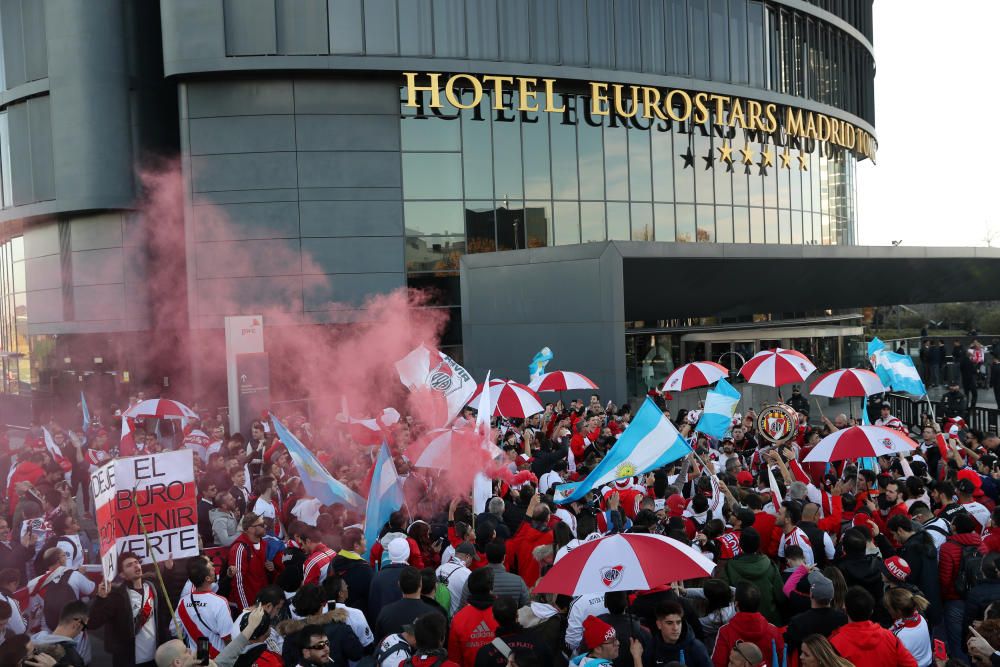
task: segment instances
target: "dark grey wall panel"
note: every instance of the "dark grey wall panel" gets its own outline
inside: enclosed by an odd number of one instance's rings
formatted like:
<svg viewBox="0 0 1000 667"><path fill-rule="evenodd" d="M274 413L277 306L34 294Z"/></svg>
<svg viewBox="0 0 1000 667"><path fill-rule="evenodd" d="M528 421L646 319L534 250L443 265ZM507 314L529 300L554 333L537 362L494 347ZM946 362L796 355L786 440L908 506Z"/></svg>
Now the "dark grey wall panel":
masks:
<svg viewBox="0 0 1000 667"><path fill-rule="evenodd" d="M10 132L10 144L12 171L12 192L15 205L28 204L34 202L31 166L30 131L27 103L24 102L10 105L7 109Z"/></svg>
<svg viewBox="0 0 1000 667"><path fill-rule="evenodd" d="M560 49L560 63L566 65L587 66L589 62L588 53L588 29L587 6L583 0L558 0L558 10L559 27L558 34Z"/></svg>
<svg viewBox="0 0 1000 667"><path fill-rule="evenodd" d="M319 311L352 309L360 307L372 295L385 294L405 286L405 276L401 273L366 273L364 274L343 274L329 275L318 284L309 283L305 289L304 304L305 311Z"/></svg>
<svg viewBox="0 0 1000 667"><path fill-rule="evenodd" d="M225 42L227 55L239 56L256 55L271 55L277 53L276 34L275 0L223 0L223 8L225 23Z"/></svg>
<svg viewBox="0 0 1000 667"><path fill-rule="evenodd" d="M48 255L31 259L27 259L25 264L27 288L29 292L48 289L56 289L61 287L61 269L60 256L56 255Z"/></svg>
<svg viewBox="0 0 1000 667"><path fill-rule="evenodd" d="M559 3L554 0L530 0L529 38L532 62L555 64L560 63L560 46L561 30L559 18Z"/></svg>
<svg viewBox="0 0 1000 667"><path fill-rule="evenodd" d="M114 320L125 319L125 287L123 283L118 284L81 286L75 287L73 291L74 318L79 321Z"/></svg>
<svg viewBox="0 0 1000 667"><path fill-rule="evenodd" d="M295 202L298 198L298 191L294 188L279 188L269 189L265 188L256 190L236 191L227 191L192 193L192 202L197 205L212 204L233 204L267 202Z"/></svg>
<svg viewBox="0 0 1000 667"><path fill-rule="evenodd" d="M329 22L330 54L358 54L364 52L364 22L362 6L362 0L329 0Z"/></svg>
<svg viewBox="0 0 1000 667"><path fill-rule="evenodd" d="M296 186L296 154L293 152L273 153L249 153L237 155L230 154L206 156L192 156L191 161L193 180L194 191L241 190L263 188L283 188Z"/></svg>
<svg viewBox="0 0 1000 667"><path fill-rule="evenodd" d="M466 16L468 57L483 60L499 60L499 50L497 28L498 23L497 0L466 0L467 5Z"/></svg>
<svg viewBox="0 0 1000 667"><path fill-rule="evenodd" d="M28 292L27 307L28 322L33 326L42 323L48 323L59 322L63 320L63 296L61 288L55 288Z"/></svg>
<svg viewBox="0 0 1000 667"><path fill-rule="evenodd" d="M498 22L500 59L506 61L527 62L531 60L530 38L530 7L529 0L504 0L498 4Z"/></svg>
<svg viewBox="0 0 1000 667"><path fill-rule="evenodd" d="M581 11L586 5L587 27L587 37L586 42L589 54L589 65L593 67L612 68L614 63L614 41L613 0L587 0L586 4L581 2L577 11ZM563 47L568 46L563 41Z"/></svg>
<svg viewBox="0 0 1000 667"><path fill-rule="evenodd" d="M228 278L198 281L198 292L194 295L196 315L208 315L219 316L258 312L275 309L285 312L302 312L302 276L281 276L276 277ZM216 327L221 326L217 318L211 318L211 323ZM206 325L210 322L206 320L202 325Z"/></svg>
<svg viewBox="0 0 1000 667"><path fill-rule="evenodd" d="M276 0L276 41L278 53L285 55L308 55L329 53L327 0Z"/></svg>
<svg viewBox="0 0 1000 667"><path fill-rule="evenodd" d="M225 57L226 53L223 4L217 0L208 2L204 0L170 0L160 3L161 15L163 54L164 62L178 62Z"/></svg>
<svg viewBox="0 0 1000 667"><path fill-rule="evenodd" d="M22 0L0 0L0 29L2 29L4 64L7 88L12 88L26 82L24 38L22 15Z"/></svg>
<svg viewBox="0 0 1000 667"><path fill-rule="evenodd" d="M385 186L401 186L400 162L399 153L378 152L304 152L299 154L298 166L299 184L301 188L324 187L363 187L377 184Z"/></svg>
<svg viewBox="0 0 1000 667"><path fill-rule="evenodd" d="M299 204L301 233L303 237L401 236L403 232L403 223L402 208L398 201L304 201Z"/></svg>
<svg viewBox="0 0 1000 667"><path fill-rule="evenodd" d="M356 238L310 238L302 242L303 258L310 257L312 266L304 259L303 264L305 273L385 273L400 272L403 265L403 245L399 237L360 237Z"/></svg>
<svg viewBox="0 0 1000 667"><path fill-rule="evenodd" d="M196 251L196 277L202 279L271 276L277 276L301 273L301 264L299 260L299 239L268 239L264 240L230 241L198 243Z"/></svg>
<svg viewBox="0 0 1000 667"><path fill-rule="evenodd" d="M70 249L74 251L91 250L109 248L119 248L123 247L122 213L116 212L112 213L96 215L73 221L72 232L70 238Z"/></svg>
<svg viewBox="0 0 1000 667"><path fill-rule="evenodd" d="M399 3L398 10L400 29L399 33L400 47L400 56L432 56L434 52L432 11L431 6L432 0L409 0Z"/></svg>
<svg viewBox="0 0 1000 667"><path fill-rule="evenodd" d="M37 0L22 0L22 23L24 35L24 53L25 77L28 82L44 78L48 75L45 3Z"/></svg>
<svg viewBox="0 0 1000 667"><path fill-rule="evenodd" d="M433 6L434 20L434 47L436 57L466 57L466 35L465 2L461 0L434 0Z"/></svg>
<svg viewBox="0 0 1000 667"><path fill-rule="evenodd" d="M395 0L364 0L365 53L371 55L399 55L398 38L398 20Z"/></svg>
<svg viewBox="0 0 1000 667"><path fill-rule="evenodd" d="M100 285L124 282L124 271L121 248L110 248L104 249L72 252L72 282L73 286L88 285Z"/></svg>
<svg viewBox="0 0 1000 667"><path fill-rule="evenodd" d="M53 130L50 109L50 96L42 96L28 100L27 105L30 136L31 172L33 187L32 200L37 202L56 198L53 147Z"/></svg>
<svg viewBox="0 0 1000 667"><path fill-rule="evenodd" d="M25 258L30 259L60 253L60 243L57 223L51 222L31 225L25 228L23 236L24 240Z"/></svg>
<svg viewBox="0 0 1000 667"><path fill-rule="evenodd" d="M298 114L384 114L399 118L399 88L393 84L379 81L312 79L299 79L294 82L294 111Z"/></svg>
<svg viewBox="0 0 1000 667"><path fill-rule="evenodd" d="M188 88L187 114L189 118L224 116L283 114L293 113L292 83L288 79L272 80L232 81L222 85L193 85Z"/></svg>
<svg viewBox="0 0 1000 667"><path fill-rule="evenodd" d="M189 125L191 154L196 155L208 154L289 151L295 150L295 136L294 119L291 115L271 116L259 116L196 118L190 120Z"/></svg>
<svg viewBox="0 0 1000 667"><path fill-rule="evenodd" d="M665 29L666 19L666 0L640 0L639 8L640 22L642 71L649 72L662 73L666 71L666 59L668 34Z"/></svg>
<svg viewBox="0 0 1000 667"><path fill-rule="evenodd" d="M614 3L614 12L612 20L614 35L614 68L622 70L641 71L642 51L640 21L640 3L635 0L624 2L619 0Z"/></svg>
<svg viewBox="0 0 1000 667"><path fill-rule="evenodd" d="M283 202L266 202L222 204L207 206L193 206L191 222L194 229L196 241L248 240L252 239L293 238L299 235L298 211L299 205L294 200Z"/></svg>
<svg viewBox="0 0 1000 667"><path fill-rule="evenodd" d="M399 150L399 119L393 116L306 115L297 118L295 125L297 145L306 150L343 150L352 151L361 150L394 151Z"/></svg>

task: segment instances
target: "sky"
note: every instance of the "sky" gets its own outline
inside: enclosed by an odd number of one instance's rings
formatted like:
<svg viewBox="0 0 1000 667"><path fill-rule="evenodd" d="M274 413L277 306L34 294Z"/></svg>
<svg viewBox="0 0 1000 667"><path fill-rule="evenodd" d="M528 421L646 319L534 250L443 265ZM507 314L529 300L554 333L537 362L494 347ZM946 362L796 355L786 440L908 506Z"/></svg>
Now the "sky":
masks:
<svg viewBox="0 0 1000 667"><path fill-rule="evenodd" d="M985 246L989 229L993 247L1000 247L1000 209L995 201L1000 197L1000 182L996 166L1000 148L992 139L995 110L1000 102L996 49L1000 40L1000 3L996 0L956 0L946 3L923 0L878 0L874 3L875 99L875 126L878 143L877 163L861 162L858 169L858 222L861 245L887 245L899 239L907 246Z"/></svg>

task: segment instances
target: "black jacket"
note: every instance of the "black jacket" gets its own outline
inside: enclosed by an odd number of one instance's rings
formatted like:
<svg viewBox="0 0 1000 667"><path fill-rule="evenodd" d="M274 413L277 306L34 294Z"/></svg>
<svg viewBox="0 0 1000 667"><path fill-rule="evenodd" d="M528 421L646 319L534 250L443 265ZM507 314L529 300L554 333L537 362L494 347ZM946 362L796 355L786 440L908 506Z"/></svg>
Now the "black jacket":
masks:
<svg viewBox="0 0 1000 667"><path fill-rule="evenodd" d="M297 665L302 659L302 647L300 643L300 631L308 625L321 625L330 643L330 664L335 667L348 667L349 661L360 661L364 652L359 640L347 622L347 612L342 607L324 614L311 616L301 620L286 620L279 623L276 630L284 637L282 652L282 658L285 665Z"/></svg>
<svg viewBox="0 0 1000 667"><path fill-rule="evenodd" d="M552 657L548 647L536 634L515 624L511 626L500 626L495 630L496 638L501 640L512 650L526 650L535 655L541 665L551 665ZM508 660L494 644L490 643L480 648L476 655L474 667L504 667L508 664Z"/></svg>
<svg viewBox="0 0 1000 667"><path fill-rule="evenodd" d="M966 405L965 396L959 391L948 391L942 398L942 413L945 418L949 418L963 416L966 411Z"/></svg>
<svg viewBox="0 0 1000 667"><path fill-rule="evenodd" d="M399 587L399 576L406 563L396 564L391 563L385 566L372 578L368 596L368 612L369 622L377 618L382 608L393 602L402 599L402 593Z"/></svg>
<svg viewBox="0 0 1000 667"><path fill-rule="evenodd" d="M683 664L692 667L712 667L712 662L709 657L707 650L702 642L696 639L689 625L685 621L680 640L674 644L668 644L664 642L659 632L653 633L651 649L643 653L642 659L644 667L654 667L675 661L680 662L680 652L684 651L684 659Z"/></svg>
<svg viewBox="0 0 1000 667"><path fill-rule="evenodd" d="M1000 579L986 579L978 584L967 594L965 602L965 615L962 627L967 629L974 620L982 620L986 608L992 603L1000 599Z"/></svg>
<svg viewBox="0 0 1000 667"><path fill-rule="evenodd" d="M827 637L836 629L848 623L848 617L843 611L829 607L824 608L812 608L791 618L784 634L784 639L789 648L789 652L799 649L804 638L812 634L817 633Z"/></svg>
<svg viewBox="0 0 1000 667"><path fill-rule="evenodd" d="M617 614L605 613L597 617L613 627L620 642L619 656L612 663L613 667L633 667L633 661L630 651L631 639L634 638L639 640L643 647L643 653L650 651L652 646L652 637L649 631L642 627L636 617L630 614Z"/></svg>
<svg viewBox="0 0 1000 667"><path fill-rule="evenodd" d="M876 605L880 606L884 588L882 577L881 562L879 557L866 555L858 556L847 555L839 562L835 564L844 576L848 589L852 586L860 586L869 592L876 601Z"/></svg>
<svg viewBox="0 0 1000 667"><path fill-rule="evenodd" d="M374 572L368 562L361 558L351 558L338 554L332 562L332 571L344 580L348 587L347 599L344 604L361 610L368 614L368 599ZM375 620L370 618L369 622Z"/></svg>
<svg viewBox="0 0 1000 667"><path fill-rule="evenodd" d="M124 583L118 583L113 585L107 597L103 598L96 596L90 612L88 627L93 630L104 628L104 648L112 657L114 667L133 667L135 663L135 631L131 603ZM158 645L171 638L158 629L157 638ZM161 596L153 581L144 582L153 585L153 593L158 603ZM161 616L162 606L158 606L157 615ZM162 628L163 624L157 624Z"/></svg>
<svg viewBox="0 0 1000 667"><path fill-rule="evenodd" d="M202 547L209 547L215 544L214 536L211 524L210 512L215 506L213 502L204 498L199 498L197 504L198 532L202 539Z"/></svg>
<svg viewBox="0 0 1000 667"><path fill-rule="evenodd" d="M911 568L911 574L906 578L906 582L919 588L930 604L924 615L932 628L943 619L943 611L938 574L938 553L930 537L925 531L921 530L910 537L899 549L899 554Z"/></svg>

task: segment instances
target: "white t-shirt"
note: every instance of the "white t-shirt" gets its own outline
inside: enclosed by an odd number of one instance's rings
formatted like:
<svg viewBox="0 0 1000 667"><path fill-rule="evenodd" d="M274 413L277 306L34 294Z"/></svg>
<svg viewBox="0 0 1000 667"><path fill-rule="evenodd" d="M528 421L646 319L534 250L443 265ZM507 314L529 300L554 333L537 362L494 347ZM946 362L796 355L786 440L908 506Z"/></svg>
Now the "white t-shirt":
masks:
<svg viewBox="0 0 1000 667"><path fill-rule="evenodd" d="M569 612L566 639L567 645L575 652L581 644L583 636L583 622L589 615L597 616L608 612L604 602L604 594L582 596L575 599L572 604Z"/></svg>
<svg viewBox="0 0 1000 667"><path fill-rule="evenodd" d="M807 566L816 564L813 548L807 535L801 529L797 528L788 533L782 535L777 553L779 557L784 557L785 547L792 545L798 545L803 551L805 563Z"/></svg>
<svg viewBox="0 0 1000 667"><path fill-rule="evenodd" d="M940 550L941 547L947 539L950 534L950 527L946 520L941 518L935 518L924 525L925 532L930 535L936 549Z"/></svg>
<svg viewBox="0 0 1000 667"><path fill-rule="evenodd" d="M335 608L345 610L348 616L347 623L351 628L358 639L362 647L367 647L374 642L374 637L364 613L360 610L340 603L336 603Z"/></svg>
<svg viewBox="0 0 1000 667"><path fill-rule="evenodd" d="M12 607L12 614L7 626L14 634L25 634L27 627L17 600L13 598L0 593L0 600L6 601ZM2 643L2 637L0 637L0 643Z"/></svg>
<svg viewBox="0 0 1000 667"><path fill-rule="evenodd" d="M252 512L262 517L266 517L276 521L276 514L274 506L271 502L262 498L258 498L255 503Z"/></svg>
<svg viewBox="0 0 1000 667"><path fill-rule="evenodd" d="M471 573L471 571L454 557L450 561L445 563L438 567L436 574L438 581L445 581L451 596L450 608L449 612L450 616L454 616L459 609L461 601L461 594L464 586Z"/></svg>
<svg viewBox="0 0 1000 667"><path fill-rule="evenodd" d="M542 494L550 492L551 487L563 483L563 480L559 474L553 470L542 475L539 481L538 488Z"/></svg>
<svg viewBox="0 0 1000 667"><path fill-rule="evenodd" d="M927 622L918 612L914 617L901 619L894 622L890 631L895 635L911 654L919 667L928 667L933 664L933 656L930 635Z"/></svg>
<svg viewBox="0 0 1000 667"><path fill-rule="evenodd" d="M126 586L131 606L133 618L137 617L144 604L150 600L152 604L152 612L145 623L135 636L135 660L136 664L153 661L157 647L156 624L156 601L151 583L143 582L143 590L141 594L130 586Z"/></svg>
<svg viewBox="0 0 1000 667"><path fill-rule="evenodd" d="M67 568L77 570L84 564L84 550L79 535L63 535L58 538L56 546L66 553L67 557Z"/></svg>
<svg viewBox="0 0 1000 667"><path fill-rule="evenodd" d="M208 637L211 648L210 653L212 658L223 650L230 639L233 624L228 601L215 593L205 592L194 592L183 597L177 608L177 615L184 629L185 640L188 647L193 651L197 650L196 639L201 636Z"/></svg>

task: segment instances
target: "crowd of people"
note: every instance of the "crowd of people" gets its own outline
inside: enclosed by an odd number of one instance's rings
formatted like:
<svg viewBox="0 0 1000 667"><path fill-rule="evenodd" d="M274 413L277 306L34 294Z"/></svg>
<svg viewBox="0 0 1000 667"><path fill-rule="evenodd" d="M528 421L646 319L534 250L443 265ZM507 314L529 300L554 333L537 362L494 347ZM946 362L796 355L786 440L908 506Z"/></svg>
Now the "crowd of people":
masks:
<svg viewBox="0 0 1000 667"><path fill-rule="evenodd" d="M0 522L0 666L102 665L176 667L198 664L400 667L528 667L781 666L1000 665L1000 436L968 429L961 420L910 425L918 446L911 457L881 457L867 467L855 461L821 464L801 462L824 436L853 424L845 415L815 418L796 391L789 402L800 417L792 439L776 444L759 434L753 409L734 417L730 434L718 441L694 431L697 413L665 411L694 452L662 469L615 481L575 503L555 503L558 484L584 479L630 425L631 409L598 398L551 404L529 419L493 421L502 466L515 475L494 479L492 498L474 507L470 490L455 488L445 471L414 468L407 452L424 438L426 427L407 416L385 432L406 501L381 529L377 543L365 543L364 516L355 508L322 504L307 493L301 475L266 417L252 424L249 434L229 433L221 416L205 414L179 428L152 420L137 423L136 450L147 453L187 447L194 451L201 556L157 563L157 574L134 553L120 552L115 582L89 574L98 559L95 536L80 526L93 517L88 475L100 462L118 456L119 417L93 409L89 431L53 422L45 425L69 466L57 463L39 425L5 455L6 507ZM613 590L575 597L534 592L538 581L579 545L613 533L658 533L695 547L716 564L711 577L640 591ZM335 477L366 497L375 457L335 420L317 425L294 413L282 421ZM876 422L907 431L883 402ZM469 408L458 418L476 421Z"/></svg>

